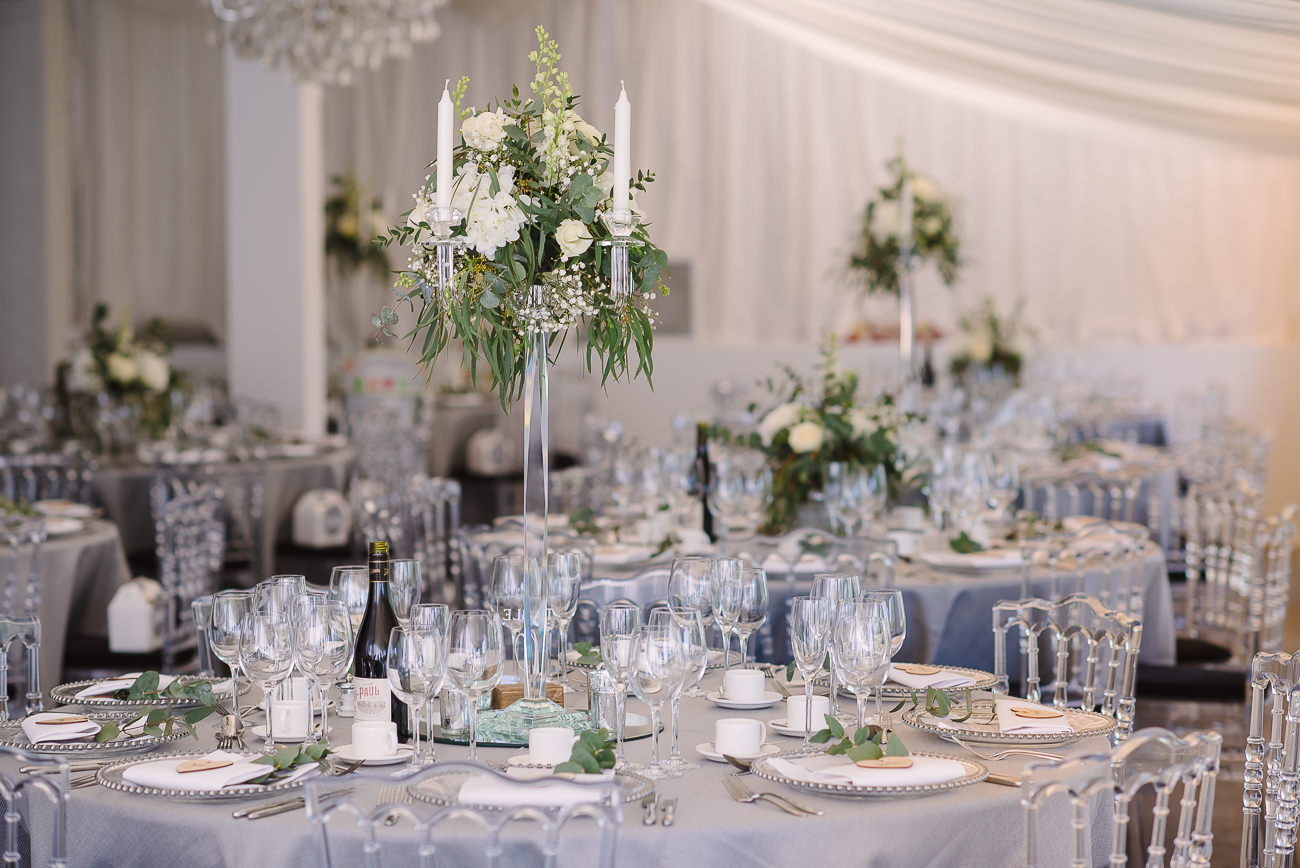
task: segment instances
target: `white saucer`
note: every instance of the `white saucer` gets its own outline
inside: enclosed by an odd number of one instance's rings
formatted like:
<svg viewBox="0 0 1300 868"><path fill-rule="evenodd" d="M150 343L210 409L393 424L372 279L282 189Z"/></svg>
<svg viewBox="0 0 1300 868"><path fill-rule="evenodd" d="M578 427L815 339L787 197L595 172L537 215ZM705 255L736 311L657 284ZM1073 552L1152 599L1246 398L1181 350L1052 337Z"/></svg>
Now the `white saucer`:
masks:
<svg viewBox="0 0 1300 868"><path fill-rule="evenodd" d="M727 762L723 755L717 751L712 741L695 745L695 750L703 757L712 761L723 763ZM773 744L764 744L757 755L744 755L734 757L741 760L752 760L762 757L773 756L781 752L780 746Z"/></svg>
<svg viewBox="0 0 1300 868"><path fill-rule="evenodd" d="M95 513L94 509L87 505L65 500L42 500L33 504L34 508L44 516L61 517L79 519L93 518Z"/></svg>
<svg viewBox="0 0 1300 868"><path fill-rule="evenodd" d="M365 766L378 766L389 765L409 761L412 753L412 746L399 743L396 754L388 757L376 758L363 758L352 753L352 744L347 744L332 748L331 755L345 762L353 762L361 760Z"/></svg>
<svg viewBox="0 0 1300 868"><path fill-rule="evenodd" d="M48 536L62 536L80 532L84 529L85 523L82 519L53 516L44 518L44 524Z"/></svg>
<svg viewBox="0 0 1300 868"><path fill-rule="evenodd" d="M719 707L736 710L753 710L771 707L783 699L782 695L774 691L766 691L764 700L753 702L741 702L727 699L721 696L719 690L706 693L705 698Z"/></svg>
<svg viewBox="0 0 1300 868"><path fill-rule="evenodd" d="M303 734L297 734L292 736L275 733L273 741L277 743L300 743L311 740L314 741L314 736ZM265 739L265 731L264 724L254 724L247 727L249 733L253 736L259 739Z"/></svg>
<svg viewBox="0 0 1300 868"><path fill-rule="evenodd" d="M787 718L780 718L767 721L768 728L782 735L798 738L802 738L805 734L804 730L800 728L795 728L787 725ZM818 732L814 728L813 733Z"/></svg>

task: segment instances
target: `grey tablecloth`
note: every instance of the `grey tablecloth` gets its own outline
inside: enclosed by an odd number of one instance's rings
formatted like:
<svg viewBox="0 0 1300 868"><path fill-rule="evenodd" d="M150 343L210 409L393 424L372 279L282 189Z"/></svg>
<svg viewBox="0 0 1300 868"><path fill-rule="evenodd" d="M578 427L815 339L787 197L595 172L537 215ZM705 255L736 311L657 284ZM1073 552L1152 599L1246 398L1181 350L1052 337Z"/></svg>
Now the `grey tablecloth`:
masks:
<svg viewBox="0 0 1300 868"><path fill-rule="evenodd" d="M42 625L41 666L42 683L46 690L59 682L66 635L70 632L107 636L107 606L117 588L131 578L117 527L108 522L92 521L83 532L48 539L42 549L42 593L39 611Z"/></svg>
<svg viewBox="0 0 1300 868"><path fill-rule="evenodd" d="M1019 790L983 783L921 799L855 801L801 794L798 798L827 812L823 817L793 818L768 805L734 803L726 795L721 782L728 766L705 761L702 768L657 784L661 795L679 800L674 827L643 827L637 805L629 806L618 834L617 863L621 868L700 866L782 866L817 865L886 868L933 866L982 868L1017 864L1024 838ZM232 806L166 802L93 788L72 792L69 831L72 866L188 866L318 866L323 864L319 834L301 811L257 821L231 819ZM784 716L780 707L758 712L727 712L697 698L683 703L681 744L687 757L699 759L692 746L712 740L715 720L745 715L765 720ZM440 865L482 865L483 838L459 826L438 834ZM581 821L563 838L559 866L594 865L596 833L592 825ZM1065 804L1059 804L1044 817L1044 826L1058 831L1043 843L1044 865L1065 865L1062 849L1070 839ZM330 825L331 838L343 852L334 865L361 865L363 837L344 814ZM408 827L391 830L398 857L385 865L416 865L415 837ZM904 727L902 734L911 750L951 753L955 748ZM513 866L542 864L537 850L520 853L511 848L501 864ZM1098 864L1110 823L1099 811L1092 830ZM628 756L633 762L649 760L650 742L629 742ZM1092 739L1064 752L1105 751L1105 739ZM502 762L516 750L484 748L481 759ZM1022 762L1012 759L991 764L998 771L1017 774ZM467 750L439 744L439 755L461 759ZM799 746L799 740L772 734L768 737L787 749ZM709 675L702 686L715 689L720 676ZM628 700L632 711L646 711L634 700ZM210 747L210 725L200 724ZM347 740L346 731L336 727L337 740Z"/></svg>
<svg viewBox="0 0 1300 868"><path fill-rule="evenodd" d="M352 449L339 449L308 457L290 458L271 458L260 464L231 464L223 467L219 473L254 474L261 468L264 484L263 517L261 531L261 559L268 574L274 572L274 548L277 540L287 536L291 528L291 509L302 493L317 488L342 489L346 483L346 475L353 456ZM101 470L95 477L96 494L108 517L120 526L125 550L132 555L153 552L155 544L149 497L149 486L155 472L152 466L135 465Z"/></svg>

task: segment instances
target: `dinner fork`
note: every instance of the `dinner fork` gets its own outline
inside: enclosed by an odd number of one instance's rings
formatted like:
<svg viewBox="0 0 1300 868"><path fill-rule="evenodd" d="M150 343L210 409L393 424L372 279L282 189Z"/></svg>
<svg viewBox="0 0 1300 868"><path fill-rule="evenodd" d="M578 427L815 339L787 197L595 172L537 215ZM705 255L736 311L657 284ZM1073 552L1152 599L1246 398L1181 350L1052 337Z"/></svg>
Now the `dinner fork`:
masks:
<svg viewBox="0 0 1300 868"><path fill-rule="evenodd" d="M1048 760L1058 760L1065 759L1063 755L1046 752L1023 749L1007 749L991 753L987 753L977 750L954 736L949 736L953 742L977 757L987 761L995 761L1004 759L1010 756L1023 756Z"/></svg>
<svg viewBox="0 0 1300 868"><path fill-rule="evenodd" d="M790 692L786 685L782 684L776 671L770 666L764 670L767 678L771 680L779 693L786 699L790 698Z"/></svg>
<svg viewBox="0 0 1300 868"><path fill-rule="evenodd" d="M785 812L794 816L820 815L824 812L805 808L790 801L774 793L755 793L734 775L727 775L723 780L724 786L734 800L743 803L751 803L758 800L769 802Z"/></svg>

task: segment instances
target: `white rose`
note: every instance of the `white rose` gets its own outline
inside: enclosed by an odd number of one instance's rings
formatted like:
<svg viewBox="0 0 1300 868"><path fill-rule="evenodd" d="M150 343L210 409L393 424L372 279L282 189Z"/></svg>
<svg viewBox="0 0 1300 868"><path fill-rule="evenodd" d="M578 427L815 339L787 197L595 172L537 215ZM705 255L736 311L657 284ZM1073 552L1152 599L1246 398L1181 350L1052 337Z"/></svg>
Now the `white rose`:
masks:
<svg viewBox="0 0 1300 868"><path fill-rule="evenodd" d="M942 228L943 222L940 217L932 215L924 220L921 227L922 232L929 236L935 236Z"/></svg>
<svg viewBox="0 0 1300 868"><path fill-rule="evenodd" d="M114 352L107 357L107 372L110 380L123 384L131 382L137 379L139 375L138 367L135 360L125 354Z"/></svg>
<svg viewBox="0 0 1300 868"><path fill-rule="evenodd" d="M559 225L556 231L555 238L561 249L562 258L567 259L580 255L588 249L592 242L592 236L586 225L579 220L571 219L565 219Z"/></svg>
<svg viewBox="0 0 1300 868"><path fill-rule="evenodd" d="M150 391L160 392L166 389L170 381L171 372L167 360L152 351L142 350L136 354L136 363L138 367L140 379Z"/></svg>
<svg viewBox="0 0 1300 868"><path fill-rule="evenodd" d="M898 202L892 200L876 202L872 217L872 228L876 237L883 239L897 236L899 231L900 217Z"/></svg>
<svg viewBox="0 0 1300 868"><path fill-rule="evenodd" d="M585 137L594 145L600 141L602 137L601 131L593 125L586 121L575 115L575 119L573 123L573 129L579 134Z"/></svg>
<svg viewBox="0 0 1300 868"><path fill-rule="evenodd" d="M428 194L423 194L417 197L416 202L408 217L408 224L413 227L417 227L422 222L427 222L434 205L433 200L426 195Z"/></svg>
<svg viewBox="0 0 1300 868"><path fill-rule="evenodd" d="M612 189L614 181L613 175L611 171L605 171L594 179L595 185L601 190L604 199L609 199L612 195Z"/></svg>
<svg viewBox="0 0 1300 868"><path fill-rule="evenodd" d="M758 432L764 445L769 445L777 433L789 427L798 421L800 414L800 407L792 402L775 407L765 415L758 425Z"/></svg>
<svg viewBox="0 0 1300 868"><path fill-rule="evenodd" d="M824 439L824 431L821 426L813 422L802 422L792 427L788 437L791 450L797 453L807 453L816 451L821 445Z"/></svg>
<svg viewBox="0 0 1300 868"><path fill-rule="evenodd" d="M941 198L941 193L936 183L930 178L924 175L914 175L912 182L911 187L914 198L922 200L933 201L937 200Z"/></svg>
<svg viewBox="0 0 1300 868"><path fill-rule="evenodd" d="M467 145L481 152L490 152L497 149L506 136L505 130L508 120L503 111L481 112L464 121L462 125L462 134Z"/></svg>
<svg viewBox="0 0 1300 868"><path fill-rule="evenodd" d="M863 410L854 408L848 415L848 420L852 428L854 438L861 438L867 436L874 430L874 426L871 420Z"/></svg>
<svg viewBox="0 0 1300 868"><path fill-rule="evenodd" d="M970 357L977 363L982 364L986 364L991 360L993 348L990 336L986 333L981 333L972 337L969 352Z"/></svg>
<svg viewBox="0 0 1300 868"><path fill-rule="evenodd" d="M73 391L82 392L98 392L103 386L95 366L93 355L88 347L81 347L74 355L70 363L68 387Z"/></svg>

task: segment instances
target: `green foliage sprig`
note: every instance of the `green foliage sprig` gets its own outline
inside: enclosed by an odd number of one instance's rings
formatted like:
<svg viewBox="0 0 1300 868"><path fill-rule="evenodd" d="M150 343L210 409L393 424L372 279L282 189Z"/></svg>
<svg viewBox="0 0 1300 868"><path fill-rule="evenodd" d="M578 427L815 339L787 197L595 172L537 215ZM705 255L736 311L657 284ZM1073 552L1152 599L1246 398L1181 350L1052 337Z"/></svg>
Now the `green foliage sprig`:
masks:
<svg viewBox="0 0 1300 868"><path fill-rule="evenodd" d="M870 725L859 728L850 737L840 721L827 713L824 718L828 726L812 735L809 741L819 744L831 743L826 752L832 755L844 755L855 762L876 759L886 756L908 756L909 752L902 740L894 733L887 741L883 741L885 733L880 726Z"/></svg>
<svg viewBox="0 0 1300 868"><path fill-rule="evenodd" d="M331 181L332 189L324 204L325 224L324 244L326 256L334 260L342 270L349 272L367 268L380 279L388 278L390 266L383 248L375 243L374 235L386 229L382 198L378 196L367 197L355 178L351 174L332 177Z"/></svg>
<svg viewBox="0 0 1300 868"><path fill-rule="evenodd" d="M970 554L982 552L986 550L985 546L974 539L965 531L961 531L957 537L949 542L949 546L955 553L962 554Z"/></svg>
<svg viewBox="0 0 1300 868"><path fill-rule="evenodd" d="M599 665L603 660L600 649L589 642L575 642L572 649L580 655L574 663L582 665Z"/></svg>
<svg viewBox="0 0 1300 868"><path fill-rule="evenodd" d="M117 739L125 732L131 737L130 728L143 721L142 733L156 737L170 735L178 724L184 726L191 736L198 739L193 725L218 711L218 702L208 681L195 681L184 683L177 679L168 684L166 688L159 689L160 675L156 670L142 672L129 687L117 691L112 695L118 700L136 702L162 697L192 702L197 706L176 717L170 707L149 707L124 727L114 720L103 724L95 737L96 742L103 743Z"/></svg>
<svg viewBox="0 0 1300 868"><path fill-rule="evenodd" d="M326 742L323 740L310 745L290 745L270 754L260 757L252 762L272 766L272 771L248 782L259 784L270 784L287 777L289 772L301 765L320 763L331 752Z"/></svg>
<svg viewBox="0 0 1300 868"><path fill-rule="evenodd" d="M602 728L598 731L585 731L580 734L572 749L570 759L554 767L554 774L598 774L605 769L612 769L616 763L615 743L607 729Z"/></svg>
<svg viewBox="0 0 1300 868"><path fill-rule="evenodd" d="M1020 319L1024 306L1023 299L1019 300L1011 313L1005 316L999 315L992 297L986 297L978 310L960 318L959 326L966 337L965 344L950 358L950 370L958 379L973 369L1000 370L1014 380L1018 380L1023 367L1023 355L1017 344L1022 334L1032 335L1031 331L1021 326Z"/></svg>
<svg viewBox="0 0 1300 868"><path fill-rule="evenodd" d="M7 516L19 516L27 518L39 517L40 513L24 500L14 500L6 497L0 496L0 517Z"/></svg>

